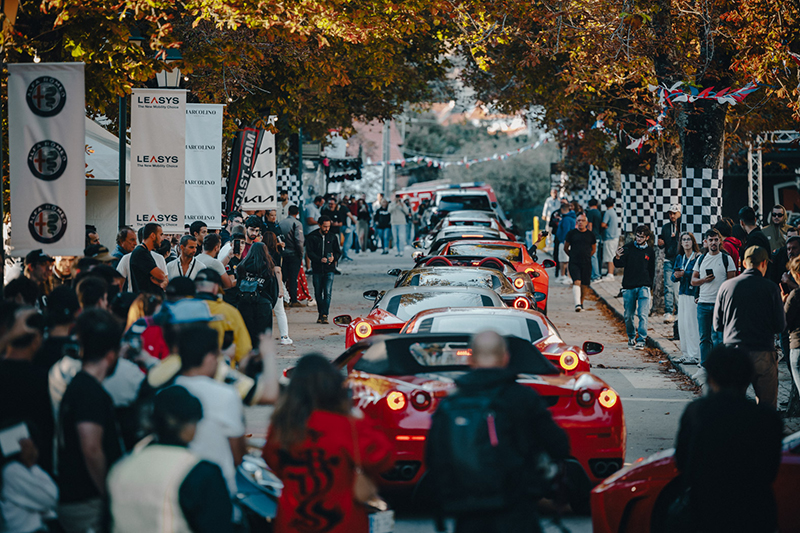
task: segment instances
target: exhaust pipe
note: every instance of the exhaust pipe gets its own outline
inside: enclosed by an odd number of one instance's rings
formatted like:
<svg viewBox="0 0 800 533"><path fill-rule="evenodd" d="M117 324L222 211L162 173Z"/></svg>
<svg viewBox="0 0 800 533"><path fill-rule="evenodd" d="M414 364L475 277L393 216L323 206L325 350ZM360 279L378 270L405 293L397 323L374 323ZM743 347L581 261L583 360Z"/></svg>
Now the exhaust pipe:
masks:
<svg viewBox="0 0 800 533"><path fill-rule="evenodd" d="M414 466L410 465L405 465L400 468L400 474L402 479L407 480L412 480L415 475L417 470Z"/></svg>

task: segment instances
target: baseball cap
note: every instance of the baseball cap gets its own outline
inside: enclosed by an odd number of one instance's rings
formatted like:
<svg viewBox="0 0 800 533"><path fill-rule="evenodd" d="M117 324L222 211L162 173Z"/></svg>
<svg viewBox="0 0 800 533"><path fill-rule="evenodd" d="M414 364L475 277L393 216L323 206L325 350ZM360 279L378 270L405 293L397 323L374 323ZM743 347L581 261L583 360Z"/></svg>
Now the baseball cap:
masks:
<svg viewBox="0 0 800 533"><path fill-rule="evenodd" d="M681 208L680 205L676 204L672 204L669 208L668 212L672 213L676 212L679 213L681 212Z"/></svg>
<svg viewBox="0 0 800 533"><path fill-rule="evenodd" d="M769 255L766 250L762 247L756 245L748 247L744 254L743 263L749 263L750 265L761 264L769 259Z"/></svg>
<svg viewBox="0 0 800 533"><path fill-rule="evenodd" d="M108 248L102 245L98 244L94 244L87 247L84 251L84 255L95 259L101 262L110 262L115 259L109 252Z"/></svg>
<svg viewBox="0 0 800 533"><path fill-rule="evenodd" d="M25 264L28 265L37 264L43 262L54 262L55 260L53 257L45 253L44 253L42 249L36 249L27 254L25 258Z"/></svg>
<svg viewBox="0 0 800 533"><path fill-rule="evenodd" d="M195 279L195 283L205 281L216 283L218 285L222 286L222 279L219 273L215 269L207 268L200 271L197 275Z"/></svg>
<svg viewBox="0 0 800 533"><path fill-rule="evenodd" d="M191 297L195 295L195 286L193 280L184 276L180 276L170 280L166 288L166 294L168 298L179 297Z"/></svg>
<svg viewBox="0 0 800 533"><path fill-rule="evenodd" d="M184 324L198 322L209 322L216 319L212 316L207 305L203 300L198 300L189 298L180 301L165 303L159 313L160 319L168 323L175 324Z"/></svg>

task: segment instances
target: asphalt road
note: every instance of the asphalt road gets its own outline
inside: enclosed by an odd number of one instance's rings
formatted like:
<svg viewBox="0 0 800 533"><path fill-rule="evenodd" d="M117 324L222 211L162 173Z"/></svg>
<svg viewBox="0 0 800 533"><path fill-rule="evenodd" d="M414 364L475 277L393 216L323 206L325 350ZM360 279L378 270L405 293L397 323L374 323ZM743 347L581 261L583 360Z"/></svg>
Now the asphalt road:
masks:
<svg viewBox="0 0 800 533"><path fill-rule="evenodd" d="M687 403L696 397L697 392L689 382L670 369L657 352L628 350L623 326L596 300L586 301L584 313L575 313L570 289L551 279L550 289L549 316L566 342L580 345L587 339L605 344L605 352L591 357L593 372L610 384L619 394L625 411L628 436L626 462L631 462L666 448L672 447L681 415ZM408 248L403 258L375 253L353 255L355 261L341 265L342 274L335 279L330 317L347 313L354 317L369 313L371 302L363 299L363 292L370 289L386 290L393 286L394 278L385 274L389 268L412 266ZM333 358L344 350L344 329L333 325L317 325L316 307L288 309L290 337L296 342L291 346L279 346L279 362L281 368L292 365L303 353L318 352ZM430 519L416 516L410 511L399 512L395 531L399 533L427 533L436 531ZM267 427L270 407L247 409L248 432L255 436L264 436ZM564 527L575 533L592 531L590 517L568 516L563 519ZM543 516L542 523L547 533L560 531L548 516Z"/></svg>

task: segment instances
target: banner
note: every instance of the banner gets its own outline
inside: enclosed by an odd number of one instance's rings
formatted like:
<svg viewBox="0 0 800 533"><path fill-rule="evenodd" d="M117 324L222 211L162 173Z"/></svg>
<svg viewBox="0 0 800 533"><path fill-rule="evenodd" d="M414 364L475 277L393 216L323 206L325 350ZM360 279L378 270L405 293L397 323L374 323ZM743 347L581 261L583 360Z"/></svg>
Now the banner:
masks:
<svg viewBox="0 0 800 533"><path fill-rule="evenodd" d="M277 190L276 169L275 134L265 130L260 130L255 161L242 206L243 210L264 210L277 209Z"/></svg>
<svg viewBox="0 0 800 533"><path fill-rule="evenodd" d="M245 128L241 131L237 132L232 149L230 166L227 187L227 208L228 212L241 210L250 181L258 150L259 136L259 130L251 128Z"/></svg>
<svg viewBox="0 0 800 533"><path fill-rule="evenodd" d="M162 225L164 233L183 233L184 225L185 177L185 139L186 113L185 109L186 91L162 89L134 89L132 97L131 130L130 223L135 229L152 222Z"/></svg>
<svg viewBox="0 0 800 533"><path fill-rule="evenodd" d="M221 171L222 153L222 136L224 105L218 104L194 104L186 103L185 188L185 209L184 224L190 224L197 220L205 222L210 229L221 229L220 192L222 185Z"/></svg>
<svg viewBox="0 0 800 533"><path fill-rule="evenodd" d="M9 102L10 201L13 232L11 237L12 255L23 256L38 248L51 255L82 255L85 243L85 136L84 63L32 63L28 64L9 64L8 98Z"/></svg>

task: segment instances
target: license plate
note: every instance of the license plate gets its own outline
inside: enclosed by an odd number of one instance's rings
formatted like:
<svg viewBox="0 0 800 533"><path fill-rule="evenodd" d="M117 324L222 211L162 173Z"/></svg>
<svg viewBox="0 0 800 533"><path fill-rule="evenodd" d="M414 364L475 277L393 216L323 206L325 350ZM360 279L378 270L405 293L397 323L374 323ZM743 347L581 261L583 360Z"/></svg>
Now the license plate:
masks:
<svg viewBox="0 0 800 533"><path fill-rule="evenodd" d="M385 511L381 511L369 514L369 533L391 533L394 531L395 519L393 510L387 510Z"/></svg>

